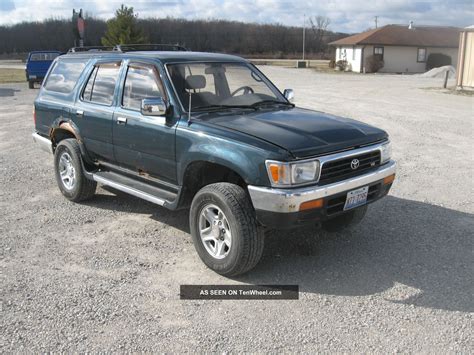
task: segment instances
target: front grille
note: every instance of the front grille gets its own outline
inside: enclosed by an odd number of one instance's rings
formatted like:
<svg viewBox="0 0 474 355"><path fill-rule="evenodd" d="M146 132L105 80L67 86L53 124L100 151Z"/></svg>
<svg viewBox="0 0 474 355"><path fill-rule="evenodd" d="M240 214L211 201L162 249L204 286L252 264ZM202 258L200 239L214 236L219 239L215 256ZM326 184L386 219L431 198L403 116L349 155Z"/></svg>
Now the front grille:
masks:
<svg viewBox="0 0 474 355"><path fill-rule="evenodd" d="M326 210L327 216L332 215L343 211L347 196L347 192L343 194L335 197L327 201ZM381 184L377 184L369 187L368 192L367 198L367 202L371 202L373 200L379 195Z"/></svg>
<svg viewBox="0 0 474 355"><path fill-rule="evenodd" d="M323 185L343 180L363 174L380 165L380 151L376 150L371 152L327 162L323 163L320 176L319 185ZM359 159L359 165L357 169L352 169L351 162L355 159Z"/></svg>

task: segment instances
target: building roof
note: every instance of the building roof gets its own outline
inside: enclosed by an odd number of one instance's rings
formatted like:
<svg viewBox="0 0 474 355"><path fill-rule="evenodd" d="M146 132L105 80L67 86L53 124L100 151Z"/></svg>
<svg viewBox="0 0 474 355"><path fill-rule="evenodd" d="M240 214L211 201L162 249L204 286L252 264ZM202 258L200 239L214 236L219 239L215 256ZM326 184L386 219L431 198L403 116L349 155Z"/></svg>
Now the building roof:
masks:
<svg viewBox="0 0 474 355"><path fill-rule="evenodd" d="M474 25L471 25L466 27L461 31L464 32L474 32Z"/></svg>
<svg viewBox="0 0 474 355"><path fill-rule="evenodd" d="M424 26L414 26L410 29L407 25L387 25L380 28L371 30L354 35L329 43L334 46L351 45L382 45L405 46L434 47L446 47L457 48L458 46L460 29L456 27Z"/></svg>

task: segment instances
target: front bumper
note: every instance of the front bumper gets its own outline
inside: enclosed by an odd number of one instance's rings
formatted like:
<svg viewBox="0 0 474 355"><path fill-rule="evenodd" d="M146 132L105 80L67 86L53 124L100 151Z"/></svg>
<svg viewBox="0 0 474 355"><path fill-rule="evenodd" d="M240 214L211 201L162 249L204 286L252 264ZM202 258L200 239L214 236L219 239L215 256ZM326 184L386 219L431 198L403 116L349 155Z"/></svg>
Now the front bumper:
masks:
<svg viewBox="0 0 474 355"><path fill-rule="evenodd" d="M257 213L257 218L263 225L278 228L287 228L309 223L321 221L335 216L343 212L343 203L348 192L364 186L369 186L369 192L367 203L373 202L387 194L392 184L383 184L383 179L396 173L396 163L392 160L369 173L338 182L322 186L316 186L287 189L269 188L271 187L248 186L248 190L254 207ZM323 207L304 211L300 211L300 205L311 200L324 199Z"/></svg>

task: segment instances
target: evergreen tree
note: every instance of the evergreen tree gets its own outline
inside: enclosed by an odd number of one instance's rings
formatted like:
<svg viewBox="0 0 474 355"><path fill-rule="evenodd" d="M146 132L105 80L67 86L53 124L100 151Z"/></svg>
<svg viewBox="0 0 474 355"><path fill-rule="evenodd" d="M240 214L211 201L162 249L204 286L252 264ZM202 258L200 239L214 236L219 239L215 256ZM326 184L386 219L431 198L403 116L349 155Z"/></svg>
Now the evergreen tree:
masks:
<svg viewBox="0 0 474 355"><path fill-rule="evenodd" d="M146 39L141 29L137 28L137 15L134 14L133 7L128 7L122 4L120 8L116 12L115 17L107 22L107 30L104 37L102 37L101 41L104 46L113 46L119 44L137 44L146 42Z"/></svg>

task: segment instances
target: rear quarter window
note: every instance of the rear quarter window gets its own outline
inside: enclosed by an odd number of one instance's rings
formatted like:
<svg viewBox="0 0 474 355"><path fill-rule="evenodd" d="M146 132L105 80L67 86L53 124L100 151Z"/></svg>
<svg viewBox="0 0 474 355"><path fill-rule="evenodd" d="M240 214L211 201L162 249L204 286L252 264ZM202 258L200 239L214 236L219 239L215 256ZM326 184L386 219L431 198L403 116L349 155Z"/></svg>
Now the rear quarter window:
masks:
<svg viewBox="0 0 474 355"><path fill-rule="evenodd" d="M74 60L60 60L55 64L48 77L44 86L47 90L56 92L65 93L70 93L73 89L86 64L84 61Z"/></svg>

